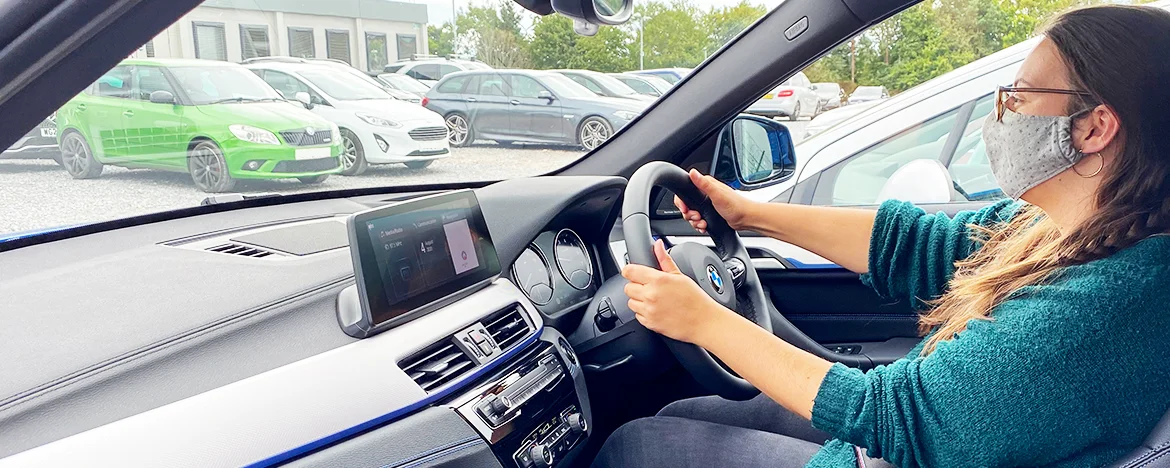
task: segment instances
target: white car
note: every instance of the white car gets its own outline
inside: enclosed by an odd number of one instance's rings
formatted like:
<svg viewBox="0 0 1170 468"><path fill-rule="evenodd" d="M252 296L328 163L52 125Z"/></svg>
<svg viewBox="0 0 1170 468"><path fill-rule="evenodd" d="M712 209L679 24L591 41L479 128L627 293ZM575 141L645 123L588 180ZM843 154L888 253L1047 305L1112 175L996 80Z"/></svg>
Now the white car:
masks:
<svg viewBox="0 0 1170 468"><path fill-rule="evenodd" d="M245 60L241 63L245 65L256 63L268 63L272 62L314 64L332 67L337 70L343 71L379 87L395 99L420 104L421 97L412 93L401 91L364 73L343 61L334 59L305 58L282 56L266 56L264 57L257 57Z"/></svg>
<svg viewBox="0 0 1170 468"><path fill-rule="evenodd" d="M491 69L491 67L481 62L469 60L461 60L436 57L424 57L398 61L384 67L384 72L403 74L411 77L428 86L432 86L445 76L451 73L462 71Z"/></svg>
<svg viewBox="0 0 1170 468"><path fill-rule="evenodd" d="M770 117L787 117L791 120L797 120L803 116L812 117L818 113L820 104L820 97L811 88L812 84L803 72L799 72L766 94L747 109L746 113Z"/></svg>
<svg viewBox="0 0 1170 468"><path fill-rule="evenodd" d="M878 101L889 98L888 92L884 86L858 86L849 96L846 103L850 105L866 102Z"/></svg>
<svg viewBox="0 0 1170 468"><path fill-rule="evenodd" d="M821 132L866 110L880 103L882 101L871 101L843 107L835 108L822 113L811 120L806 127L804 138L808 138Z"/></svg>
<svg viewBox="0 0 1170 468"><path fill-rule="evenodd" d="M412 169L421 169L428 166L436 159L447 157L450 152L447 137L447 128L441 116L418 105L391 98L383 89L350 73L319 64L260 62L245 65L287 98L296 98L312 111L330 120L339 127L345 151L342 158L342 175L359 175L367 169L369 164L386 164L401 163Z"/></svg>

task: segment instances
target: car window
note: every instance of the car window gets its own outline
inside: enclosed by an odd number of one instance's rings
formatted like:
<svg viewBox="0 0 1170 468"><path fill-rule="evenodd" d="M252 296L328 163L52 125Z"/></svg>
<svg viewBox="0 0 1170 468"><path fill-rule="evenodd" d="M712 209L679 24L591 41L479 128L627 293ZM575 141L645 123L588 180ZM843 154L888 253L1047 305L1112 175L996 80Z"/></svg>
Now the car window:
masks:
<svg viewBox="0 0 1170 468"><path fill-rule="evenodd" d="M521 75L509 75L512 94L514 97L525 98L538 98L541 92L548 92L548 90L533 78Z"/></svg>
<svg viewBox="0 0 1170 468"><path fill-rule="evenodd" d="M619 96L630 96L638 94L633 88L610 76L606 75L591 75L590 78L604 86L613 94Z"/></svg>
<svg viewBox="0 0 1170 468"><path fill-rule="evenodd" d="M260 78L246 68L237 65L233 66L185 66L173 67L169 69L179 86L195 105L211 104L230 99L244 101L267 100L279 100L280 96Z"/></svg>
<svg viewBox="0 0 1170 468"><path fill-rule="evenodd" d="M394 65L387 65L384 67L384 71L388 73L396 73L404 67L404 65L398 64Z"/></svg>
<svg viewBox="0 0 1170 468"><path fill-rule="evenodd" d="M446 64L440 64L438 67L438 76L441 77L445 76L448 74L456 72L463 71L464 70L460 68L452 65Z"/></svg>
<svg viewBox="0 0 1170 468"><path fill-rule="evenodd" d="M134 68L133 76L134 88L132 92L135 99L149 102L151 93L158 91L165 91L174 94L174 91L167 79L161 68L152 66L138 66Z"/></svg>
<svg viewBox="0 0 1170 468"><path fill-rule="evenodd" d="M978 99L963 130L963 134L950 161L948 169L957 188L967 200L980 201L1005 198L991 171L982 135L982 124L994 108L993 94Z"/></svg>
<svg viewBox="0 0 1170 468"><path fill-rule="evenodd" d="M823 175L816 192L831 191L831 205L867 205L877 203L879 195L889 178L899 169L908 162L921 159L940 159L946 140L954 125L960 109L956 109L919 124L850 157L838 164L839 169L827 171L830 176L835 172L835 179L826 181ZM818 200L824 197L814 195Z"/></svg>
<svg viewBox="0 0 1170 468"><path fill-rule="evenodd" d="M427 86L414 79L400 74L388 73L378 74L378 78L396 88L405 91L419 93L424 93L430 89Z"/></svg>
<svg viewBox="0 0 1170 468"><path fill-rule="evenodd" d="M131 67L127 66L117 66L106 73L97 80L95 94L102 97L131 98Z"/></svg>
<svg viewBox="0 0 1170 468"><path fill-rule="evenodd" d="M650 95L657 94L658 90L651 86L647 83L637 79L624 77L618 79L638 93Z"/></svg>
<svg viewBox="0 0 1170 468"><path fill-rule="evenodd" d="M586 88L596 94L600 95L604 95L605 93L603 89L590 79L580 75L570 74L572 75L565 75L574 82Z"/></svg>
<svg viewBox="0 0 1170 468"><path fill-rule="evenodd" d="M481 75L477 75L473 85L475 90L474 94L485 96L506 96L504 80L502 76L495 74L485 74Z"/></svg>
<svg viewBox="0 0 1170 468"><path fill-rule="evenodd" d="M444 93L458 93L462 92L467 82L473 78L472 76L459 76L455 77L452 77L446 80L440 85L438 87L437 91Z"/></svg>
<svg viewBox="0 0 1170 468"><path fill-rule="evenodd" d="M436 81L443 77L440 75L439 66L435 64L420 64L411 68L406 74L411 77L420 80L427 80Z"/></svg>
<svg viewBox="0 0 1170 468"><path fill-rule="evenodd" d="M550 89L557 95L561 97L572 98L591 98L596 97L595 93L565 76L553 72L548 74L543 74L537 79Z"/></svg>
<svg viewBox="0 0 1170 468"><path fill-rule="evenodd" d="M302 92L313 94L312 90L307 85L291 75L283 72L272 70L265 70L263 76L264 81L288 99L294 99L297 93Z"/></svg>

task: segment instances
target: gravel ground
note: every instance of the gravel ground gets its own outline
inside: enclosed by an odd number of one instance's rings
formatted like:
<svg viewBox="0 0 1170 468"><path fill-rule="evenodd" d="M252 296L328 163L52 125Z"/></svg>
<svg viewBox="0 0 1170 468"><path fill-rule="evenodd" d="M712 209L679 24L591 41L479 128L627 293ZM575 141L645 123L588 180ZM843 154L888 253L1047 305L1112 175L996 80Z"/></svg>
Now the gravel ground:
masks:
<svg viewBox="0 0 1170 468"><path fill-rule="evenodd" d="M107 166L99 179L75 180L51 160L0 160L0 190L4 194L0 206L0 233L29 230L61 225L88 223L198 205L208 195L195 188L187 174L144 169L129 169ZM249 181L238 186L236 191L245 193L266 192L293 193L329 189L341 189L410 184L494 180L543 174L561 167L581 157L585 153L578 148L561 146L521 145L502 147L489 143L453 149L451 157L439 160L424 170L411 170L402 165L376 165L359 177L332 176L321 185L306 185L295 180ZM805 122L786 122L797 142L803 133Z"/></svg>

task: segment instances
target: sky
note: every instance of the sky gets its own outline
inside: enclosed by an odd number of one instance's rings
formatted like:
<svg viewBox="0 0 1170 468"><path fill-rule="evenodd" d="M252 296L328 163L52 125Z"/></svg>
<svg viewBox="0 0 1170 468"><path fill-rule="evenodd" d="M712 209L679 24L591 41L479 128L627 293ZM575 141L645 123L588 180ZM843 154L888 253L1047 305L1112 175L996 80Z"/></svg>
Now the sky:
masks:
<svg viewBox="0 0 1170 468"><path fill-rule="evenodd" d="M459 9L463 9L472 4L481 5L489 2L481 0L477 1L465 0L422 0L400 0L412 3L422 3L428 6L429 23L433 25L449 22L452 17L452 5ZM704 10L714 7L731 6L738 4L741 0L689 0L690 3ZM748 0L752 3L765 5L770 10L784 0Z"/></svg>

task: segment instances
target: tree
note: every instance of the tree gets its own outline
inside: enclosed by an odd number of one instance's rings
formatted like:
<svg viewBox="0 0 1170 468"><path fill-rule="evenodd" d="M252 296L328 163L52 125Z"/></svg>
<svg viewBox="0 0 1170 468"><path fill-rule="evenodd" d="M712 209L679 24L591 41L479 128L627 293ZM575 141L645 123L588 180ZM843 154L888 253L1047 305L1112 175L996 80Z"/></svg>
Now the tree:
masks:
<svg viewBox="0 0 1170 468"><path fill-rule="evenodd" d="M626 29L613 27L602 27L596 36L589 37L577 35L573 30L572 20L559 15L552 15L538 18L534 24L532 37L528 51L533 65L538 68L547 69L567 68L574 69L586 69L603 72L617 72L635 69L629 46L633 39L632 35Z"/></svg>
<svg viewBox="0 0 1170 468"><path fill-rule="evenodd" d="M637 6L637 12L645 19L644 32L645 67L650 68L679 67L694 67L714 51L708 41L708 37L699 23L697 10L685 0L674 0L669 4L658 1L650 1ZM637 59L639 48L638 43L630 43L630 55Z"/></svg>
<svg viewBox="0 0 1170 468"><path fill-rule="evenodd" d="M750 4L747 0L741 0L738 4L729 7L713 8L701 16L700 23L708 35L708 44L707 49L713 51L720 48L768 12L763 6Z"/></svg>
<svg viewBox="0 0 1170 468"><path fill-rule="evenodd" d="M428 27L428 50L431 54L445 56L455 53L454 48L454 37L452 29L452 24L449 22L437 27Z"/></svg>

